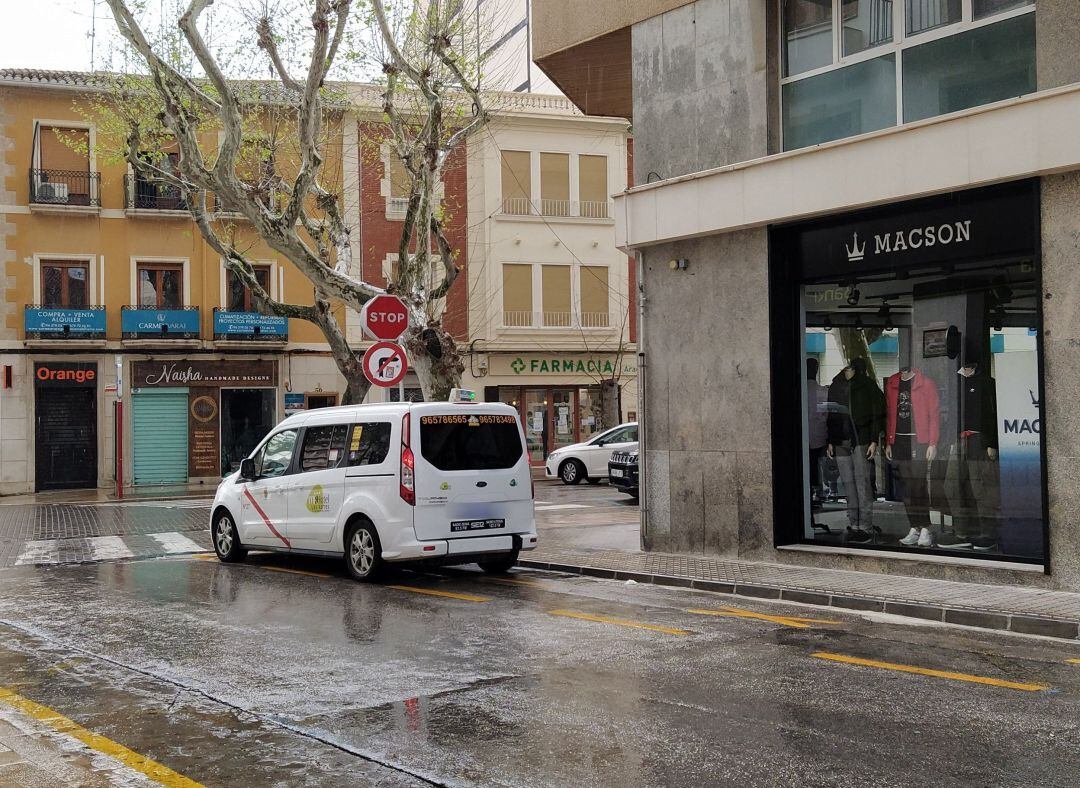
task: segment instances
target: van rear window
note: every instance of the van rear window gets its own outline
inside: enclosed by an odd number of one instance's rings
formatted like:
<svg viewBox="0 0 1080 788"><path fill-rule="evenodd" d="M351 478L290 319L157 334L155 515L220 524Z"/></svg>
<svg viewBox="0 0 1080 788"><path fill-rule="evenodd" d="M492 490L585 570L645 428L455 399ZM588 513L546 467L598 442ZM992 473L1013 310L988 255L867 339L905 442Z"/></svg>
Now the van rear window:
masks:
<svg viewBox="0 0 1080 788"><path fill-rule="evenodd" d="M516 418L508 415L447 414L421 417L420 422L421 455L433 466L443 471L505 469L515 466L523 454L521 437Z"/></svg>

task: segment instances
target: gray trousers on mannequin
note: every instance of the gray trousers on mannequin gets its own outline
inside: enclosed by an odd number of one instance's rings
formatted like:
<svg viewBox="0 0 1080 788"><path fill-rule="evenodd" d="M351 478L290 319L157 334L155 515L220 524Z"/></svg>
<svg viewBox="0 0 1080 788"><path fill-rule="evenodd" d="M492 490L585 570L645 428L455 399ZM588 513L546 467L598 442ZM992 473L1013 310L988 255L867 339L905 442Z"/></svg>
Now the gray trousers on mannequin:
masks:
<svg viewBox="0 0 1080 788"><path fill-rule="evenodd" d="M874 500L871 482L871 465L866 456L867 447L858 445L850 448L837 446L834 453L838 468L843 491L847 499L847 515L851 527L856 528L869 529L873 523L873 508Z"/></svg>

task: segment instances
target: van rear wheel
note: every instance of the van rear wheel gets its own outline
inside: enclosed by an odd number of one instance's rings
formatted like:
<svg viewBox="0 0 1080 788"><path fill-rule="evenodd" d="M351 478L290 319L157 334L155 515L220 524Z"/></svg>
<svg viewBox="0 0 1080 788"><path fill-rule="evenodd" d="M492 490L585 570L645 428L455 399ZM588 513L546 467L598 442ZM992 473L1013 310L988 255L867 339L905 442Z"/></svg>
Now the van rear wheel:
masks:
<svg viewBox="0 0 1080 788"><path fill-rule="evenodd" d="M490 557L480 559L476 562L484 572L494 574L503 574L507 572L516 565L519 555L519 550L514 550L509 553L494 555Z"/></svg>
<svg viewBox="0 0 1080 788"><path fill-rule="evenodd" d="M370 522L359 521L350 527L346 540L346 562L349 573L355 580L366 582L375 579L382 569L384 563L381 557L381 547L376 529Z"/></svg>

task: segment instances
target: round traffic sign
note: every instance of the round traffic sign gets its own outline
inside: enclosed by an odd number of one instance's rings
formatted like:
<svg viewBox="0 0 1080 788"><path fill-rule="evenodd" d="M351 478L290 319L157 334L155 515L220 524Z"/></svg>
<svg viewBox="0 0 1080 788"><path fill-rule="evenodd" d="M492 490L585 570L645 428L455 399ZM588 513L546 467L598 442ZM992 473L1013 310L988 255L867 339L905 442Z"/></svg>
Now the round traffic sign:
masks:
<svg viewBox="0 0 1080 788"><path fill-rule="evenodd" d="M399 383L404 377L408 369L405 351L401 346L390 342L381 341L374 344L365 352L362 362L365 375L372 384L384 387L391 387Z"/></svg>
<svg viewBox="0 0 1080 788"><path fill-rule="evenodd" d="M401 336L408 327L408 309L404 302L397 296L384 294L375 296L365 303L361 311L361 318L362 324L368 333L376 339L393 341Z"/></svg>

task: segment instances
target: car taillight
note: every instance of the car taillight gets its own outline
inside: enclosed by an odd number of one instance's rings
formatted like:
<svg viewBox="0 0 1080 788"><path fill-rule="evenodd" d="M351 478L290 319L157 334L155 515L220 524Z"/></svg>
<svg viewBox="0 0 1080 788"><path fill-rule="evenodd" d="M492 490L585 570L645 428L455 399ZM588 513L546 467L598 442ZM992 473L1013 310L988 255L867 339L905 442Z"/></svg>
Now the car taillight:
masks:
<svg viewBox="0 0 1080 788"><path fill-rule="evenodd" d="M410 414L406 413L402 421L401 453L400 482L399 490L401 498L410 505L415 506L415 462L413 453L410 446Z"/></svg>

